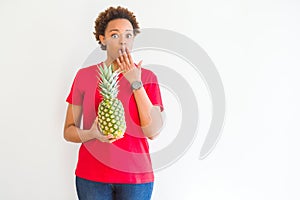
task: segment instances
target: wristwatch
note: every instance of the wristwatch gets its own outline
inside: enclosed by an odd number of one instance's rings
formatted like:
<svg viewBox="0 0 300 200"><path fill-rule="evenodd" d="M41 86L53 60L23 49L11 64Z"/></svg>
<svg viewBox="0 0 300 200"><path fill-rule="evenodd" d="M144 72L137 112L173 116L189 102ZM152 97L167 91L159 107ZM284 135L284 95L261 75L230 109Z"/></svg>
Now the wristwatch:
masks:
<svg viewBox="0 0 300 200"><path fill-rule="evenodd" d="M134 81L133 83L132 81L131 88L133 90L137 90L143 86L143 85L141 81Z"/></svg>

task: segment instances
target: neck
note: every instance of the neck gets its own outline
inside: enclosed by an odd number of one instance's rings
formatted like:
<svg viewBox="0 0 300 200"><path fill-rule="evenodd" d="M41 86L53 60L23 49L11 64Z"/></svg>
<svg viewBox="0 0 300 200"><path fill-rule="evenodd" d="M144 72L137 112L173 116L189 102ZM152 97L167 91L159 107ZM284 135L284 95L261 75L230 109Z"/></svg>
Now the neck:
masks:
<svg viewBox="0 0 300 200"><path fill-rule="evenodd" d="M112 70L114 71L118 69L119 67L116 61L117 60L112 61L108 59L105 61L104 62L106 66L112 65Z"/></svg>

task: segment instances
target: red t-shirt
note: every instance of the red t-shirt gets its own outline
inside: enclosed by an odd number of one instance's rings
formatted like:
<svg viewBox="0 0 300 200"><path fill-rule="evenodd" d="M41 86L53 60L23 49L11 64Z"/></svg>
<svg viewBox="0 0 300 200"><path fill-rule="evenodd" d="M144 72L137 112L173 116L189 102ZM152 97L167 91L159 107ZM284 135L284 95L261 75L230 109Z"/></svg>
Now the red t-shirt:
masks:
<svg viewBox="0 0 300 200"><path fill-rule="evenodd" d="M131 89L130 84L122 74L119 75L119 92L117 97L122 103L124 108L126 124L127 127L123 138L111 143L103 143L96 139L81 144L79 152L77 167L75 172L76 176L90 180L108 183L142 183L153 182L154 180L148 142L141 129L137 106ZM94 65L89 67L83 68L78 71L75 78L69 95L66 100L69 103L75 105L81 105L83 109L83 129L90 129L97 115L98 106L102 99L102 95L98 92L98 66ZM159 106L163 110L161 95L156 75L152 71L142 68L142 81L147 94L153 105Z"/></svg>

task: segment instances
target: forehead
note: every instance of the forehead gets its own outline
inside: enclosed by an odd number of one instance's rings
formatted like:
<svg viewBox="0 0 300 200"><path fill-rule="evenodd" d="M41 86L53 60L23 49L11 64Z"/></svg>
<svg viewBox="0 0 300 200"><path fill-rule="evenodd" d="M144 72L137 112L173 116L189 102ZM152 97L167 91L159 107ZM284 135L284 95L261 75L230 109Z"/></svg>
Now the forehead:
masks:
<svg viewBox="0 0 300 200"><path fill-rule="evenodd" d="M116 19L112 20L108 23L105 31L108 32L113 31L111 30L123 32L126 31L133 31L133 27L129 20L125 19Z"/></svg>

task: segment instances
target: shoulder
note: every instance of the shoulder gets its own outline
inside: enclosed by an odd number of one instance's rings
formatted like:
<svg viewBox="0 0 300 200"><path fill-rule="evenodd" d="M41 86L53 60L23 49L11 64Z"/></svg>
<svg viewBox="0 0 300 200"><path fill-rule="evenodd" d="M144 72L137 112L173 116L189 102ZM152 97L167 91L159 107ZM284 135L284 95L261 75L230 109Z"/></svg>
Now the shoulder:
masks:
<svg viewBox="0 0 300 200"><path fill-rule="evenodd" d="M78 70L78 73L83 74L88 74L97 72L98 66L100 64L96 64L94 65L82 68Z"/></svg>
<svg viewBox="0 0 300 200"><path fill-rule="evenodd" d="M78 69L77 72L77 73L76 77L79 78L83 79L95 77L98 71L98 65L96 65L98 64L94 65Z"/></svg>
<svg viewBox="0 0 300 200"><path fill-rule="evenodd" d="M142 80L143 84L145 84L158 83L158 79L156 74L151 70L149 69L142 68Z"/></svg>
<svg viewBox="0 0 300 200"><path fill-rule="evenodd" d="M94 65L90 66L78 69L76 74L75 81L80 87L84 87L89 85L92 84L98 80L97 77L97 71L98 67L97 65Z"/></svg>
<svg viewBox="0 0 300 200"><path fill-rule="evenodd" d="M143 68L141 69L142 71L142 75L144 78L151 79L155 78L156 80L156 75L152 70Z"/></svg>

